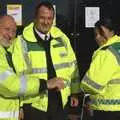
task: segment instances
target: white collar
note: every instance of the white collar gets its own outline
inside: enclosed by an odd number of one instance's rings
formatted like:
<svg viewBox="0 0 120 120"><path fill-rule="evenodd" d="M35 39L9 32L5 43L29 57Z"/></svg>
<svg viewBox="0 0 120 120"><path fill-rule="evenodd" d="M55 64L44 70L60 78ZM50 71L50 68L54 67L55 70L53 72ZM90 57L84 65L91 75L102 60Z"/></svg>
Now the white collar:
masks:
<svg viewBox="0 0 120 120"><path fill-rule="evenodd" d="M36 33L40 36L39 37L43 39L44 40L45 40L45 36L47 36L47 40L51 39L50 38L50 33L44 34L39 31L35 28Z"/></svg>

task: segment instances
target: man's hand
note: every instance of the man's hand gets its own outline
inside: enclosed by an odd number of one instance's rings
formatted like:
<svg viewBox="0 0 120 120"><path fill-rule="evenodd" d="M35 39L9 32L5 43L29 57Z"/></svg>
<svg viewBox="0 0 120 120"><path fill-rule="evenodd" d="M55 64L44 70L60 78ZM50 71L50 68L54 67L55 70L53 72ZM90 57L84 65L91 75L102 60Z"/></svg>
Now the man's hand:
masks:
<svg viewBox="0 0 120 120"><path fill-rule="evenodd" d="M56 78L53 78L47 81L47 87L48 89L52 89L56 88L57 91L59 91L64 88L64 79L59 77L54 77Z"/></svg>

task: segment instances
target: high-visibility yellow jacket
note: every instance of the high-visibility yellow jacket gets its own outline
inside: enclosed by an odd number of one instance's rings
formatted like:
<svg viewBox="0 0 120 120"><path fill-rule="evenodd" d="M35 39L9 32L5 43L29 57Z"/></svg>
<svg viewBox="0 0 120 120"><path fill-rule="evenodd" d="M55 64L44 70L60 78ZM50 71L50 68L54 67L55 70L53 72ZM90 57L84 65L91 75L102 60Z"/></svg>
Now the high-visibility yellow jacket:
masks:
<svg viewBox="0 0 120 120"><path fill-rule="evenodd" d="M80 91L79 80L79 76L78 67L77 67L75 55L71 46L69 40L65 34L59 29L56 27L52 27L50 31L51 36L52 38L50 46L50 50L51 56L53 63L57 76L57 77L61 77L64 78L65 82L65 88L61 90L61 92L63 105L64 107L67 102L68 96L72 93L77 93ZM31 76L35 76L40 78L41 79L47 80L47 68L45 52L43 48L37 41L34 34L33 29L34 24L32 22L30 25L25 28L23 32L23 36L18 37L14 46L14 52L13 56L13 58L15 53L16 55L16 51L15 49L22 49L21 53L23 53L24 54L20 56L20 51L18 54L19 56L17 57L15 54L16 58L16 59L14 63L16 67L16 71L19 73L24 74L30 74ZM34 98L30 98L26 100L22 100L27 103L32 103L32 106L38 109L45 111L47 111L48 101L48 92L47 90L44 92L40 93L40 95ZM21 59L21 60L18 66L18 64L17 62L18 58Z"/></svg>
<svg viewBox="0 0 120 120"><path fill-rule="evenodd" d="M112 111L120 111L120 92L119 94L120 88L120 37L119 37L116 35L114 36L108 40L106 44L102 46L94 53L90 67L86 74L83 78L81 84L81 88L86 92L90 94L91 102L91 108L95 110Z"/></svg>
<svg viewBox="0 0 120 120"><path fill-rule="evenodd" d="M1 45L0 47L0 120L18 120L19 114L19 110L20 104L19 97L24 96L34 95L38 95L39 91L39 79L34 77L30 77L27 75L16 75L11 66L10 68L10 64L9 59L7 56L8 54L5 49ZM19 60L18 63L20 62Z"/></svg>

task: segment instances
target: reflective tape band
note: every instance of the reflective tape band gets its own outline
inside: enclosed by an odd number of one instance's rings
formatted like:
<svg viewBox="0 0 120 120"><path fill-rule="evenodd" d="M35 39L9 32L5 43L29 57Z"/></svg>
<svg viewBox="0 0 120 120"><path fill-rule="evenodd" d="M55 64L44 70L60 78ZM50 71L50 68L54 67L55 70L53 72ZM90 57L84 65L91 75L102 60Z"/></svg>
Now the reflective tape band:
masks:
<svg viewBox="0 0 120 120"><path fill-rule="evenodd" d="M28 50L26 41L25 41L23 36L21 34L20 40L21 38L22 51L24 59L24 60L26 63L27 67L27 71L31 72L31 67L32 67L28 54Z"/></svg>
<svg viewBox="0 0 120 120"><path fill-rule="evenodd" d="M47 73L47 68L33 68L32 71L32 73Z"/></svg>
<svg viewBox="0 0 120 120"><path fill-rule="evenodd" d="M120 84L120 79L114 79L112 80L111 80L107 83L110 84Z"/></svg>
<svg viewBox="0 0 120 120"><path fill-rule="evenodd" d="M83 77L83 81L94 88L98 90L103 89L105 87L101 85L100 85L92 80L90 80L86 75Z"/></svg>
<svg viewBox="0 0 120 120"><path fill-rule="evenodd" d="M16 111L12 112L14 111L8 112L1 112L0 110L0 119L4 119L13 118L18 118L19 116L19 111L18 111L14 112Z"/></svg>
<svg viewBox="0 0 120 120"><path fill-rule="evenodd" d="M1 73L0 74L0 81L2 81L6 79L13 74L15 73L11 70L6 70L5 72Z"/></svg>
<svg viewBox="0 0 120 120"><path fill-rule="evenodd" d="M72 61L72 62L63 63L59 64L54 64L54 67L56 70L65 68L70 67L76 63L76 61ZM32 73L47 73L47 68L32 68ZM27 73L26 72L26 70L24 70L21 74Z"/></svg>
<svg viewBox="0 0 120 120"><path fill-rule="evenodd" d="M91 100L92 103L99 105L99 104L110 105L120 105L120 99L99 99L95 100Z"/></svg>
<svg viewBox="0 0 120 120"><path fill-rule="evenodd" d="M27 80L26 75L25 77L24 75L20 77L20 84L21 82L20 86L19 95L24 95L26 91L27 85Z"/></svg>
<svg viewBox="0 0 120 120"><path fill-rule="evenodd" d="M57 70L58 69L69 67L74 66L72 65L76 64L76 61L71 61L73 62L67 62L58 64L54 64L54 68Z"/></svg>

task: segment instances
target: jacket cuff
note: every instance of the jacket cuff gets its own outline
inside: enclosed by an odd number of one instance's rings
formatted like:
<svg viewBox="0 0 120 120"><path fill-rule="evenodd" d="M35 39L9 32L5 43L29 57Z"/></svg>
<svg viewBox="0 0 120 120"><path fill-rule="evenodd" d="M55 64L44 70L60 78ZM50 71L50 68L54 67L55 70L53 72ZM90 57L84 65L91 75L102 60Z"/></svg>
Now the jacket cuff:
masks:
<svg viewBox="0 0 120 120"><path fill-rule="evenodd" d="M39 92L45 92L43 91L47 90L47 84L46 80L42 79L40 79L40 85Z"/></svg>

